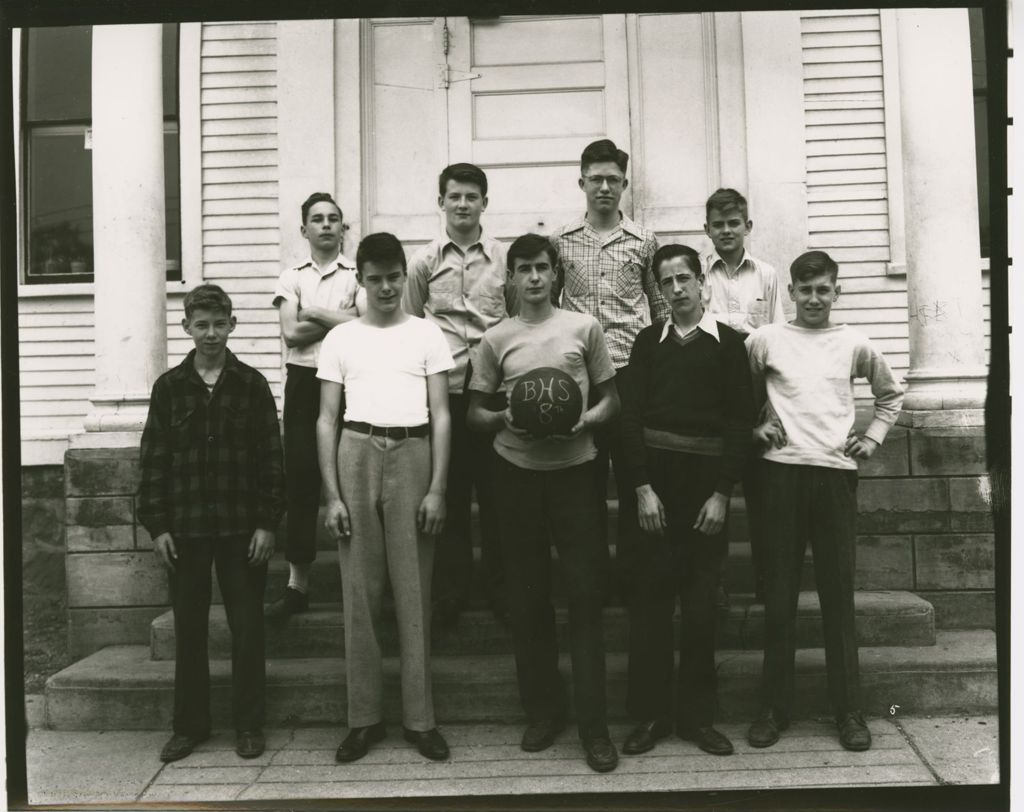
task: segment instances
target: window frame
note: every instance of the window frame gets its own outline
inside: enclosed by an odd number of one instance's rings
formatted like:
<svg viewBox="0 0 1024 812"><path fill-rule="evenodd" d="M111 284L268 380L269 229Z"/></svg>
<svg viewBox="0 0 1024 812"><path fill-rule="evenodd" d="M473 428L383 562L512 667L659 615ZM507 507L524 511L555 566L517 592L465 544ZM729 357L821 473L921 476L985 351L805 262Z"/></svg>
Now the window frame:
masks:
<svg viewBox="0 0 1024 812"><path fill-rule="evenodd" d="M167 294L182 294L202 281L201 252L201 204L200 67L199 62L201 23L180 22L178 30L178 113L177 119L179 178L181 266L180 279L166 281ZM25 66L27 30L16 28L11 30L13 103L18 115L14 122L16 237L18 275L17 294L19 299L70 296L93 297L96 284L92 281L68 282L27 282L29 219L27 183L27 142L30 131L26 121L26 102L23 84ZM165 134L168 123L165 116Z"/></svg>

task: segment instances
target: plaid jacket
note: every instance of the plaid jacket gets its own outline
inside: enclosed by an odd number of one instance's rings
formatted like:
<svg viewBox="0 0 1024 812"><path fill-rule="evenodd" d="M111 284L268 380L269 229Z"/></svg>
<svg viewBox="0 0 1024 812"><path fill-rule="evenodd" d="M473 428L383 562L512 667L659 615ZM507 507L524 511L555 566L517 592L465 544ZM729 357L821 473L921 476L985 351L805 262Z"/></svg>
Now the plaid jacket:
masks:
<svg viewBox="0 0 1024 812"><path fill-rule="evenodd" d="M219 537L249 534L258 528L276 530L284 511L282 450L276 405L267 382L258 371L243 363L228 350L224 369L211 395L207 396L207 388L193 367L194 349L180 365L167 371L154 384L147 421L141 441L141 479L137 517L153 538L168 531L176 538Z"/></svg>

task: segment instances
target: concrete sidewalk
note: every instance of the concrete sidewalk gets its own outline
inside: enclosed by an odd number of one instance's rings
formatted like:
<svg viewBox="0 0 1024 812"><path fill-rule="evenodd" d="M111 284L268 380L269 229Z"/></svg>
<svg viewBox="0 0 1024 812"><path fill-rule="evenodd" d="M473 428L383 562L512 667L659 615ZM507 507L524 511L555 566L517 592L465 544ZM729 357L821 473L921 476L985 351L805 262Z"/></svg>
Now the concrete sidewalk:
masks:
<svg viewBox="0 0 1024 812"><path fill-rule="evenodd" d="M863 754L842 750L830 721L812 720L794 723L775 747L755 751L745 741L746 724L723 724L718 727L734 741L735 755L716 758L673 736L643 756L623 757L616 772L600 775L587 769L573 729L567 729L552 748L544 753L526 754L518 746L521 724L457 724L442 727L452 749L452 760L442 763L429 762L402 740L399 724L390 724L387 739L356 764L336 765L333 752L347 731L334 727L267 730L267 753L251 761L236 757L232 733L221 730L184 760L164 766L156 757L169 731L53 731L32 727L27 746L29 800L33 804L112 804L297 799L320 799L710 790L758 790L768 788L985 784L998 782L997 717L870 718L874 747ZM620 745L630 727L621 723L612 726L613 739Z"/></svg>

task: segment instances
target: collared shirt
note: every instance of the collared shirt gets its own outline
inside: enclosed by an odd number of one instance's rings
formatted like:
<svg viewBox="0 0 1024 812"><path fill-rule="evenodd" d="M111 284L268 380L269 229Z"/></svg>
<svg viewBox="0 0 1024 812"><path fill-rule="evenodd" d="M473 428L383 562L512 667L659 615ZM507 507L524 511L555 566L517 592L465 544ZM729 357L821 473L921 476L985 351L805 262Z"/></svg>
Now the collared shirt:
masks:
<svg viewBox="0 0 1024 812"><path fill-rule="evenodd" d="M667 320L663 325L659 339L659 343L664 342L669 335L670 328L681 338L685 338L696 330L701 330L714 338L717 342L721 342L718 326L718 321L705 309L701 318L691 329L684 333L678 325L671 319Z"/></svg>
<svg viewBox="0 0 1024 812"><path fill-rule="evenodd" d="M141 480L137 516L153 538L167 531L175 538L211 538L248 534L257 529L276 530L284 511L282 445L275 401L265 377L227 351L224 369L210 393L194 367L195 349L182 362L159 377L152 390L149 412L141 443Z"/></svg>
<svg viewBox="0 0 1024 812"><path fill-rule="evenodd" d="M354 306L356 294L359 287L356 277L356 266L340 253L336 260L324 268L320 268L311 256L302 264L284 270L280 276L273 295L273 305L279 308L281 300L296 302L299 308L314 306L335 310L343 310ZM288 347L286 355L286 363L307 367L316 368L318 363L320 340L301 347Z"/></svg>
<svg viewBox="0 0 1024 812"><path fill-rule="evenodd" d="M705 277L702 296L704 306L713 316L745 336L764 324L786 322L781 289L776 271L771 265L755 258L746 252L734 272L729 272L725 261L715 250L703 257Z"/></svg>
<svg viewBox="0 0 1024 812"><path fill-rule="evenodd" d="M651 268L651 262L658 246L655 234L622 215L620 221L614 230L602 237L585 218L563 227L552 239L559 253L559 264L555 295L561 294L560 305L566 310L589 313L597 319L604 331L611 359L616 369L627 365L633 343L640 330L655 321L668 320L671 310L660 290Z"/></svg>
<svg viewBox="0 0 1024 812"><path fill-rule="evenodd" d="M436 323L444 335L455 364L449 373L449 392L456 394L464 391L470 351L480 340L484 332L515 311L515 298L512 286L507 282L506 249L499 241L481 233L480 239L464 250L454 243L446 234L417 250L410 261L403 299L403 308L409 313Z"/></svg>

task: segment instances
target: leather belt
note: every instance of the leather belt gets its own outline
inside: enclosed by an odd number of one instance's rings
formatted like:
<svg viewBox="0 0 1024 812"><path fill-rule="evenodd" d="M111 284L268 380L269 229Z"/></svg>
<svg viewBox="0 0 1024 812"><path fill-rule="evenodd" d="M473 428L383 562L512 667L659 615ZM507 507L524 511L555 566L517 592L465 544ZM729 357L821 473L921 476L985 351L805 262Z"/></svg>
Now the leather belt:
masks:
<svg viewBox="0 0 1024 812"><path fill-rule="evenodd" d="M425 437L429 435L429 424L408 427L396 426L382 427L359 421L346 421L343 425L343 429L348 429L365 434L383 436L392 439L400 439L420 437Z"/></svg>

